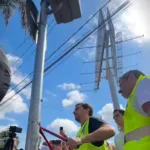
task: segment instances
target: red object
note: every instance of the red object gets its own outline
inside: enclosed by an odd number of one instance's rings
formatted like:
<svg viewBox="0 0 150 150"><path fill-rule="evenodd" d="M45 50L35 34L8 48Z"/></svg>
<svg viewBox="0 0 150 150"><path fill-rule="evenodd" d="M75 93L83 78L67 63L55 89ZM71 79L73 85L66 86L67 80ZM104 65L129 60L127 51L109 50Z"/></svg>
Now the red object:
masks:
<svg viewBox="0 0 150 150"><path fill-rule="evenodd" d="M64 137L49 130L45 128L41 127L40 128L40 132L47 144L50 150L54 150L52 144L47 140L46 136L45 136L43 131L44 131L62 140L66 142L67 142L67 138ZM60 146L56 146L58 147L58 150L62 149L61 148ZM57 150L57 149L56 148L56 150Z"/></svg>

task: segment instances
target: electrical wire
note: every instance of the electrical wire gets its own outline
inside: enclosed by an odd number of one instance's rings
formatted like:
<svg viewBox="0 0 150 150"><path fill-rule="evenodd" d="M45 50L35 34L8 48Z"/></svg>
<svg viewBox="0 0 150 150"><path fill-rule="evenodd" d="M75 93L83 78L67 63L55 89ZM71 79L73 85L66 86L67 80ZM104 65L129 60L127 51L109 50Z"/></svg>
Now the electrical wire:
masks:
<svg viewBox="0 0 150 150"><path fill-rule="evenodd" d="M47 57L45 61L46 61L50 58L60 49L74 36L86 25L99 13L99 11L103 9L111 0L109 0L104 6L103 4L103 8L102 6L98 11L95 12L97 13L93 13L95 14L91 16L84 24L79 27L77 31L76 31L63 43L50 55Z"/></svg>
<svg viewBox="0 0 150 150"><path fill-rule="evenodd" d="M28 48L20 55L22 56L18 56L20 57L13 63L17 63L22 57L23 59L23 57L28 50L33 46L34 42L32 42ZM17 48L18 49L24 44L26 40L30 38L28 36L28 38L20 44L19 45ZM49 28L51 25L55 20L53 19L48 25ZM54 26L53 26L49 32L51 32L55 26L56 24L56 22ZM27 59L24 63L20 65L19 68L22 68L20 66L24 66L23 65L28 59L27 57ZM18 71L15 71L11 74L13 75ZM8 58L9 58L12 53L10 54L8 54ZM35 48L31 53L33 54L33 51L37 50ZM31 57L32 55L28 56ZM49 33L48 32L48 34L49 34Z"/></svg>
<svg viewBox="0 0 150 150"><path fill-rule="evenodd" d="M8 92L7 94L14 90L15 89L20 85L22 84L20 83L22 83L33 74L33 71L31 72L20 82L16 85L9 91ZM27 61L28 63L28 60L34 55L32 55L36 50L35 48L31 53L30 55L23 64L20 65L18 69L22 67ZM56 25L55 23L52 28L48 31L48 36L50 34ZM18 72L16 71L18 70L14 71L15 72L11 75L13 75Z"/></svg>
<svg viewBox="0 0 150 150"><path fill-rule="evenodd" d="M75 35L87 24L97 15L99 11L103 9L110 1L110 0L106 3L106 4L95 13L93 13L95 14L91 16L80 28L76 31L63 43L51 54L46 58L45 62L49 60L47 59L49 59L60 49ZM15 86L15 88L21 84L23 82L21 81L20 83ZM50 26L53 22L53 21L48 25ZM53 29L56 25L56 24L52 27ZM31 74L34 72L32 71L30 74ZM28 56L31 57L31 56L32 55ZM15 73L17 72L16 70ZM23 80L25 80L24 78ZM23 67L23 64L22 65Z"/></svg>
<svg viewBox="0 0 150 150"><path fill-rule="evenodd" d="M117 9L116 10L111 16L111 17L104 20L104 22L99 25L85 36L84 38L79 41L71 48L67 51L54 62L48 66L48 67L44 69L44 72L48 71L51 67L52 67L63 58L68 54L75 48L79 45L93 33L99 28L103 26L107 21L115 16L116 16L117 13L123 9L124 9L125 6L126 8L130 5L127 5L130 3L124 3L124 5L122 5ZM27 84L15 94L11 97L5 101L5 102L9 100L13 97L19 93L33 82L31 81ZM0 106L2 105L1 103Z"/></svg>
<svg viewBox="0 0 150 150"><path fill-rule="evenodd" d="M16 48L10 53L9 53L7 57L9 58L13 53L20 49L20 47L31 37L28 36L25 40L18 45L17 48Z"/></svg>

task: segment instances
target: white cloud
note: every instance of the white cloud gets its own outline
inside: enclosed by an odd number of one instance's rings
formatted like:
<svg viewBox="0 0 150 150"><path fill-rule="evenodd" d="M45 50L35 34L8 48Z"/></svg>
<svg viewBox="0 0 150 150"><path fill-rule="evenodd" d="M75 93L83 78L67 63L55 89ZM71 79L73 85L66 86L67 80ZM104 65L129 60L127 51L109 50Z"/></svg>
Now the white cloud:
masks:
<svg viewBox="0 0 150 150"><path fill-rule="evenodd" d="M64 98L62 102L63 106L63 107L67 107L73 105L77 103L83 102L86 98L86 95L76 90L72 91L67 94L67 98L65 100Z"/></svg>
<svg viewBox="0 0 150 150"><path fill-rule="evenodd" d="M86 57L87 61L90 60L88 61L92 60L92 62L95 58L96 48L87 48L85 51L87 56ZM85 47L96 46L97 38L97 33L92 35L88 38L88 39L86 44L84 45Z"/></svg>
<svg viewBox="0 0 150 150"><path fill-rule="evenodd" d="M57 97L57 94L50 91L46 90L46 94L51 95L49 96Z"/></svg>
<svg viewBox="0 0 150 150"><path fill-rule="evenodd" d="M150 23L149 19L150 17L149 9L150 7L150 1L148 0L131 0L133 4L124 11L121 11L124 13L119 13L113 20L115 31L116 33L121 32L122 34L122 38L125 39L129 39L129 38L138 36L144 34L144 38L138 38L133 41L140 42L147 42L150 38L150 27L149 29ZM84 60L87 61L96 59L95 58L95 48L86 48L88 49L83 49L78 51L77 54L79 56ZM118 7L126 1L127 0L112 0L109 4L108 6L111 13L115 11ZM83 47L94 46L96 45L96 34L93 35L89 37L84 43ZM98 17L96 16L90 21L87 27L91 29L95 28L96 24L97 26L97 21ZM104 17L106 18L107 11L105 11L106 9L102 12L104 13Z"/></svg>
<svg viewBox="0 0 150 150"><path fill-rule="evenodd" d="M81 85L79 85L72 83L64 83L60 85L57 86L60 88L64 90L74 90L82 88L79 86Z"/></svg>
<svg viewBox="0 0 150 150"><path fill-rule="evenodd" d="M76 133L79 129L79 128L72 120L66 119L62 119L58 118L54 120L49 126L49 127L54 129L58 132L59 132L59 128L62 127L63 127L64 130L67 135L69 134Z"/></svg>
<svg viewBox="0 0 150 150"><path fill-rule="evenodd" d="M12 121L10 122L15 122L16 120L17 119L6 117L5 116L5 120Z"/></svg>
<svg viewBox="0 0 150 150"><path fill-rule="evenodd" d="M17 73L12 76L12 81L11 79L12 84L17 85L19 84L20 85L16 88L19 90L24 87L24 86L30 82L30 79L25 77L27 76L25 75L24 75L18 71L17 72ZM27 87L19 93L23 94L25 96L27 96L25 97L29 99L31 94L31 86L29 86ZM21 84L19 83L22 82Z"/></svg>
<svg viewBox="0 0 150 150"><path fill-rule="evenodd" d="M98 115L102 116L102 119L106 121L107 122L109 122L113 120L113 109L114 111L113 104L111 103L106 104L99 112L98 110ZM121 107L119 108L124 109L122 105L119 106Z"/></svg>
<svg viewBox="0 0 150 150"><path fill-rule="evenodd" d="M17 66L21 64L22 64L22 59L18 59L20 58L18 56L10 55L12 54L7 54L7 55L9 62L10 65L12 69L13 68L15 69L13 71L17 68L13 66L16 65L17 65Z"/></svg>
<svg viewBox="0 0 150 150"><path fill-rule="evenodd" d="M8 58L11 70L12 75L13 73L11 80L11 81L13 85L18 85L19 83L19 86L17 86L18 91L19 90L24 87L28 82L29 84L30 79L28 77L26 78L27 75L26 75L22 73L17 69L19 65L21 65L23 61L21 61L23 60L18 58L20 57L8 54L7 56ZM23 94L25 96L29 99L31 94L31 86L29 86L27 87L19 93ZM23 82L20 84L20 83L22 80Z"/></svg>
<svg viewBox="0 0 150 150"><path fill-rule="evenodd" d="M74 44L76 41L76 39L75 38L71 38L69 41L70 44Z"/></svg>
<svg viewBox="0 0 150 150"><path fill-rule="evenodd" d="M79 51L77 51L76 55L81 57L84 61L93 61L95 58L96 48L94 46L96 46L97 36L97 34L95 33L92 35L86 40L84 42L80 47L81 48L85 48L83 49L79 49ZM93 47L94 48L90 48L92 45Z"/></svg>
<svg viewBox="0 0 150 150"><path fill-rule="evenodd" d="M122 38L125 39L129 39L133 37L139 36L144 34L144 38L138 38L133 41L140 42L147 42L150 38L150 27L149 29L150 23L149 19L150 17L149 9L150 7L150 1L148 0L130 0L132 1L132 5L122 13L119 13L117 17L116 18L112 20L114 24L115 32L117 33L121 32L122 34ZM79 50L77 53L84 61L93 61L95 58L95 48L86 48L88 49ZM111 13L115 11L118 7L126 1L127 0L112 0L109 4L108 6ZM95 34L91 36L84 42L84 43L83 47L94 46L96 45L96 34ZM88 25L88 28L93 29L97 25L97 21L98 17L97 16L93 18ZM106 17L107 11L104 10L103 12L106 19ZM117 41L117 37L116 35L116 39Z"/></svg>
<svg viewBox="0 0 150 150"><path fill-rule="evenodd" d="M111 0L108 5L108 6L111 11L111 12L117 9L120 5L126 1L128 0Z"/></svg>
<svg viewBox="0 0 150 150"><path fill-rule="evenodd" d="M1 104L4 103L3 105L1 106L0 107L0 119L8 119L7 118L7 117L5 118L5 115L9 113L15 113L20 114L24 112L27 112L28 110L26 103L25 104L22 98L18 93L17 95L16 93L13 89L12 91L7 94L6 95L1 103ZM16 95L7 102L5 103L4 102L8 99L14 95L15 94L16 94Z"/></svg>
<svg viewBox="0 0 150 150"><path fill-rule="evenodd" d="M150 16L149 10L150 6L150 1L148 0L131 0L132 4L123 14L122 12L118 18L114 20L114 24L116 31L117 32L118 32L122 31L123 35L124 38L128 38L132 36L132 37L134 36L143 35L144 33L144 41L150 38L150 28L149 30L150 22L149 20ZM126 0L115 0L111 2L109 7L110 9L111 10L118 7L120 3ZM139 41L139 39L136 40Z"/></svg>
<svg viewBox="0 0 150 150"><path fill-rule="evenodd" d="M98 24L98 15L95 16L95 17L91 19L89 23L87 24L87 28L91 29L95 28ZM93 15L93 14L89 16L89 20Z"/></svg>

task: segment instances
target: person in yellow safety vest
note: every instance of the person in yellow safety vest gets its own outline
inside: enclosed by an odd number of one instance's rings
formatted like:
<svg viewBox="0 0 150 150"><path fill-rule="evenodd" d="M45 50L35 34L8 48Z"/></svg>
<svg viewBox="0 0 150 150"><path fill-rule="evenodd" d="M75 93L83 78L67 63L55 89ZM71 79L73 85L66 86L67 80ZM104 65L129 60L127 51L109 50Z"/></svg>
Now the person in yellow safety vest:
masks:
<svg viewBox="0 0 150 150"><path fill-rule="evenodd" d="M93 113L93 109L89 104L85 103L80 103L75 106L75 109L73 113L75 117L75 120L81 124L81 126L77 134L77 137L75 138L68 138L68 140L67 144L71 147L78 150L106 150L106 144L105 140L109 139L110 138L115 135L115 131L114 131L113 127L112 127L100 119L93 117L92 118Z"/></svg>
<svg viewBox="0 0 150 150"><path fill-rule="evenodd" d="M124 116L124 129L125 141L124 150L150 150L150 77L145 76L141 71L135 70L131 70L126 73L120 78L119 83L120 88L119 93L121 93L124 98L128 99L128 100Z"/></svg>

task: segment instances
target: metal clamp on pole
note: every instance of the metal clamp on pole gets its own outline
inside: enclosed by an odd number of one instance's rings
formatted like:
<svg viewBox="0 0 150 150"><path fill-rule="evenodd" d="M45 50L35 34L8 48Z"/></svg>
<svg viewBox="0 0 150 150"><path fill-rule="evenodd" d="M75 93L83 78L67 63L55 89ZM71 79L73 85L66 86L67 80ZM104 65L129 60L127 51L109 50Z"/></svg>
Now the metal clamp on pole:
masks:
<svg viewBox="0 0 150 150"><path fill-rule="evenodd" d="M49 5L51 8L52 9L48 11L48 15L49 14L53 13L56 21L58 23L56 24L66 23L70 22L81 17L81 13L80 4L79 0L48 0Z"/></svg>
<svg viewBox="0 0 150 150"><path fill-rule="evenodd" d="M48 15L49 15L53 13L55 13L59 11L63 6L63 0L57 5L57 7L50 10L48 8L48 13L47 11ZM51 0L47 0L49 1Z"/></svg>

